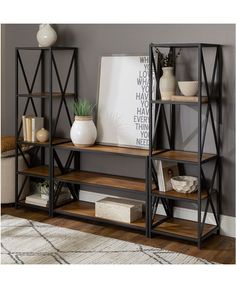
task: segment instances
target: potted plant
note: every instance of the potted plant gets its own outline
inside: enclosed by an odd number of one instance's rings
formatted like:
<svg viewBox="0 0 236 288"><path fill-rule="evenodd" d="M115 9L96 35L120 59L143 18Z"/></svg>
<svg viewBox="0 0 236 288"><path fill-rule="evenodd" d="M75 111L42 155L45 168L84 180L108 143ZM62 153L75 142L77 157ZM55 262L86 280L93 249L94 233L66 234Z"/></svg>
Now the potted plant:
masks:
<svg viewBox="0 0 236 288"><path fill-rule="evenodd" d="M87 100L86 99L82 99L80 100L74 101L73 106L74 113L75 115L74 122L71 128L70 132L70 136L72 141L75 146L80 147L84 147L91 146L95 143L97 136L97 130L93 121L93 112L96 105L95 105L91 103Z"/></svg>
<svg viewBox="0 0 236 288"><path fill-rule="evenodd" d="M162 77L160 77L159 87L160 87L161 98L164 100L171 100L171 96L175 95L176 85L176 80L174 74L173 68L174 64L174 58L172 49L169 50L168 54L161 53L159 49L157 48L156 47L156 52L157 52L162 69L163 73ZM181 49L179 49L179 50L175 57L176 58L180 55L181 51Z"/></svg>

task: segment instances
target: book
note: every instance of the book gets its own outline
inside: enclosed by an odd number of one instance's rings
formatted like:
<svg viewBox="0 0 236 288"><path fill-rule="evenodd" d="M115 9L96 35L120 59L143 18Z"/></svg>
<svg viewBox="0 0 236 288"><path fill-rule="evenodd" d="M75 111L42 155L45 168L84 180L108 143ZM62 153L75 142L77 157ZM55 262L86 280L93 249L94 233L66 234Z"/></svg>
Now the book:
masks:
<svg viewBox="0 0 236 288"><path fill-rule="evenodd" d="M49 200L46 198L42 198L40 193L34 193L36 194L32 194L26 197L25 202L25 203L39 206L44 207L48 207L49 205ZM57 204L61 204L66 201L71 199L71 195L69 191L61 191L61 193L59 195L57 202Z"/></svg>
<svg viewBox="0 0 236 288"><path fill-rule="evenodd" d="M26 120L25 118L26 124L26 141L31 142L32 136L32 125L31 116L26 116Z"/></svg>
<svg viewBox="0 0 236 288"><path fill-rule="evenodd" d="M172 190L171 178L179 175L179 171L178 166L177 164L165 161L156 161L157 167L157 176L158 180L159 190L160 191L166 192Z"/></svg>
<svg viewBox="0 0 236 288"><path fill-rule="evenodd" d="M36 142L37 141L36 136L37 131L44 127L44 118L42 117L34 117L30 118L32 119L32 131L31 140L32 142Z"/></svg>
<svg viewBox="0 0 236 288"><path fill-rule="evenodd" d="M26 116L24 115L22 115L22 121L23 135L23 140L26 141L27 141L26 134Z"/></svg>

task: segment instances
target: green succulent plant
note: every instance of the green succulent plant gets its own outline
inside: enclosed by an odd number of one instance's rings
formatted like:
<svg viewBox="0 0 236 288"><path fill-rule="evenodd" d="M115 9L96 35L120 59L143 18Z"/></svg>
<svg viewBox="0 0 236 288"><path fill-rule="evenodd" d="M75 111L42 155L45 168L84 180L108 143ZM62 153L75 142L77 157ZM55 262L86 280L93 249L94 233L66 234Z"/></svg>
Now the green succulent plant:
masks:
<svg viewBox="0 0 236 288"><path fill-rule="evenodd" d="M77 116L91 116L93 113L94 109L96 105L89 102L88 100L84 99L79 99L81 100L74 101L73 106L74 114Z"/></svg>

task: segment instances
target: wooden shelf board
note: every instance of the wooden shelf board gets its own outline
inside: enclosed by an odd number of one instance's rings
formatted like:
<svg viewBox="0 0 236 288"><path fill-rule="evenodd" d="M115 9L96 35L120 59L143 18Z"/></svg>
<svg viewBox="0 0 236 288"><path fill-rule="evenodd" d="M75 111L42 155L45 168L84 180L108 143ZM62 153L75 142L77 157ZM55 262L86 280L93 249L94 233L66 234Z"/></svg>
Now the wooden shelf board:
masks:
<svg viewBox="0 0 236 288"><path fill-rule="evenodd" d="M185 105L197 105L199 104L198 97L196 96L188 96L176 95L171 97L173 98L170 100L161 100L163 99L152 100L152 103L165 104ZM206 96L202 96L202 104L204 104L208 103L208 97ZM213 98L212 100L214 100Z"/></svg>
<svg viewBox="0 0 236 288"><path fill-rule="evenodd" d="M165 160L168 161L172 161L181 162L181 161L185 162L189 162L193 163L198 164L198 153L196 152L181 151L175 150L170 150L168 151L159 153L158 155L154 155L155 159ZM203 153L202 156L202 162L203 162L207 161L216 157L216 155L215 154Z"/></svg>
<svg viewBox="0 0 236 288"><path fill-rule="evenodd" d="M28 168L18 172L21 173L33 175L45 177L49 177L49 167L47 166L38 166L36 167ZM60 170L58 169L60 168L54 167L54 175L57 176L61 174Z"/></svg>
<svg viewBox="0 0 236 288"><path fill-rule="evenodd" d="M47 146L49 145L49 141L43 142L36 141L34 142L22 141L17 142L20 144L29 145L38 145ZM71 140L67 138L54 138L52 141L52 145L56 145L61 144L67 142L68 142Z"/></svg>
<svg viewBox="0 0 236 288"><path fill-rule="evenodd" d="M190 238L197 239L198 237L198 233L197 228L198 223L193 221L185 220L176 218L172 218L155 227L153 230L155 232L164 232L172 234L173 236L177 236L177 235ZM216 227L215 225L205 224L202 236L206 235L209 232L214 228Z"/></svg>
<svg viewBox="0 0 236 288"><path fill-rule="evenodd" d="M96 217L95 214L95 204L93 203L82 201L75 201L77 202L72 202L68 204L66 204L60 207L55 209L55 212L68 215L77 217L80 216L87 217L94 220L99 221L99 218L101 221L106 220L112 223L125 224L131 225L132 226L136 226L141 228L145 228L146 222L145 224L145 219L144 217L135 221L131 223L127 223L123 222L109 220L104 218Z"/></svg>
<svg viewBox="0 0 236 288"><path fill-rule="evenodd" d="M22 200L18 201L18 204L22 206L30 207L39 209L48 211L49 207L42 206L34 204L26 203L25 200Z"/></svg>
<svg viewBox="0 0 236 288"><path fill-rule="evenodd" d="M187 96L177 95L173 95L175 96L171 96L171 101L182 102L188 102L195 103L199 103L198 98L198 96ZM207 96L203 96L201 97L202 103L206 103L208 102L208 98Z"/></svg>
<svg viewBox="0 0 236 288"><path fill-rule="evenodd" d="M50 93L48 92L36 92L29 94L25 93L21 93L17 95L20 97L49 97L50 95ZM52 95L54 97L61 97L62 95L62 93L60 92L53 92ZM71 96L75 96L75 93L66 93L63 95L67 97Z"/></svg>
<svg viewBox="0 0 236 288"><path fill-rule="evenodd" d="M63 175L57 176L56 179L57 180L64 182L84 184L105 187L109 187L119 189L123 189L133 191L145 192L145 180L141 179L119 176L115 176L107 174L101 173L82 171L76 170Z"/></svg>
<svg viewBox="0 0 236 288"><path fill-rule="evenodd" d="M88 147L77 147L71 142L67 143L66 143L58 145L57 148L71 150L79 151L92 152L105 153L116 154L133 156L142 157L147 157L149 154L149 150L145 149L132 148L124 147L111 146L95 144L95 145ZM161 151L154 151L153 154L160 152Z"/></svg>
<svg viewBox="0 0 236 288"><path fill-rule="evenodd" d="M198 200L198 194L197 192L189 193L183 193L177 192L174 190L168 191L166 192L154 190L151 192L156 196L158 196L168 198L176 198L181 200L196 201ZM207 196L207 191L202 191L201 194L201 200L207 199L208 195Z"/></svg>

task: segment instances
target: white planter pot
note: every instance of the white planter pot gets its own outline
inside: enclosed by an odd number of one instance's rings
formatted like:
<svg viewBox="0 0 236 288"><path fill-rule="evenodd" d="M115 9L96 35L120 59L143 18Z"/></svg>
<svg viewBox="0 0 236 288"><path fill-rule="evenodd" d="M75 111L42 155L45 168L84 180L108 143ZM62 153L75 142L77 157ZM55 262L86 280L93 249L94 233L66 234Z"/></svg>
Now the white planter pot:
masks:
<svg viewBox="0 0 236 288"><path fill-rule="evenodd" d="M51 24L43 24L39 25L39 30L37 34L37 40L39 44L39 47L51 47L56 42L57 38L57 34L54 29L49 25Z"/></svg>
<svg viewBox="0 0 236 288"><path fill-rule="evenodd" d="M176 87L176 82L175 77L173 73L173 67L163 67L162 70L163 70L163 74L161 78L160 79L159 85L160 89L161 97L162 100L171 100L171 96L175 95Z"/></svg>
<svg viewBox="0 0 236 288"><path fill-rule="evenodd" d="M80 147L84 147L91 146L95 143L97 136L97 130L93 121L92 116L75 116L75 120L71 128L70 132L70 136L72 141L75 146Z"/></svg>

